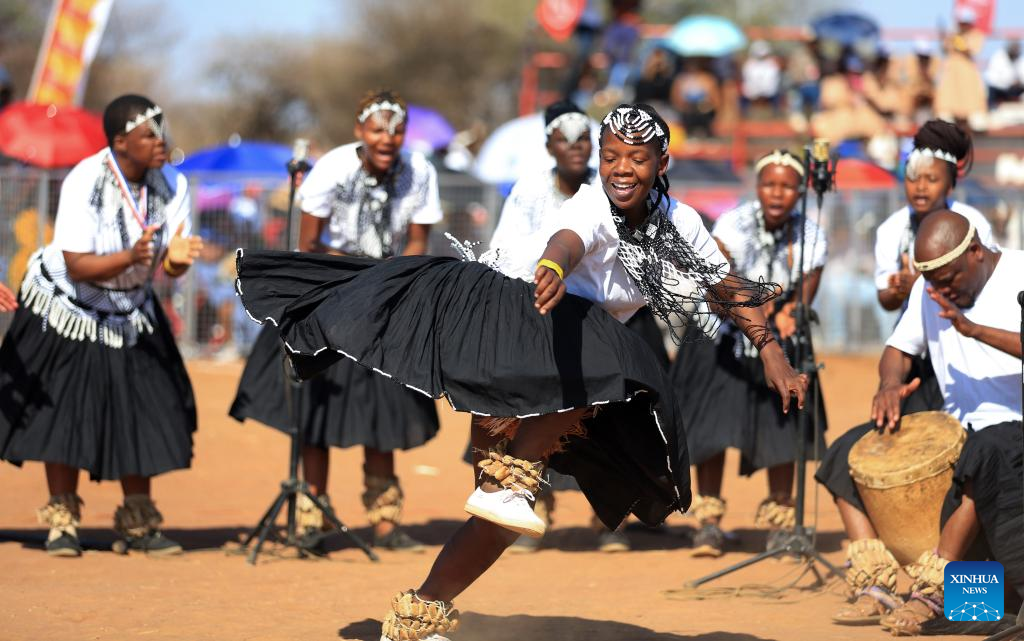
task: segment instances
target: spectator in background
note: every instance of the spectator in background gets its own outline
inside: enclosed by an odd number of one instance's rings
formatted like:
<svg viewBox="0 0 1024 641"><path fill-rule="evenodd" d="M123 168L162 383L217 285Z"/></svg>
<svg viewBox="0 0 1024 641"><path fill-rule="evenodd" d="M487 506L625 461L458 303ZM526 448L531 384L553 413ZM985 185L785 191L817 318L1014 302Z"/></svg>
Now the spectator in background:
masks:
<svg viewBox="0 0 1024 641"><path fill-rule="evenodd" d="M811 115L817 110L820 93L819 81L821 73L818 59L817 42L812 32L808 31L804 37L803 42L794 48L787 59L784 74L788 95L788 103L790 110L790 125L797 131L805 131Z"/></svg>
<svg viewBox="0 0 1024 641"><path fill-rule="evenodd" d="M640 0L611 0L612 22L605 28L602 51L606 57L609 71L607 88L622 93L631 74L635 49L640 37L639 26L642 20L639 14Z"/></svg>
<svg viewBox="0 0 1024 641"><path fill-rule="evenodd" d="M679 115L679 119L689 137L712 137L712 124L721 105L721 92L717 78L710 72L710 60L703 58L686 58L683 62L683 68L672 84L670 99L672 106Z"/></svg>
<svg viewBox="0 0 1024 641"><path fill-rule="evenodd" d="M966 123L975 129L982 129L986 126L984 120L987 110L985 87L975 61L984 44L984 34L975 27L976 14L971 8L961 7L956 12L958 31L944 39L945 58L942 64L940 76L935 96L934 109L936 116L944 120L955 120Z"/></svg>
<svg viewBox="0 0 1024 641"><path fill-rule="evenodd" d="M911 99L913 119L916 124L921 125L932 117L938 62L933 43L923 40L917 40L914 44L914 56L906 68L907 74L906 82Z"/></svg>
<svg viewBox="0 0 1024 641"><path fill-rule="evenodd" d="M672 55L665 48L657 47L650 52L643 65L640 75L635 84L634 102L650 104L660 113L667 112L667 108L670 102L671 90L675 72L675 62Z"/></svg>
<svg viewBox="0 0 1024 641"><path fill-rule="evenodd" d="M892 62L888 50L880 47L873 63L862 77L862 91L869 105L884 117L889 119L897 129L909 128L913 109L910 95L897 68Z"/></svg>
<svg viewBox="0 0 1024 641"><path fill-rule="evenodd" d="M13 83L10 75L4 66L0 65L0 110L2 110L12 101L13 95Z"/></svg>
<svg viewBox="0 0 1024 641"><path fill-rule="evenodd" d="M573 96L590 68L590 57L594 50L595 44L604 26L604 19L597 0L586 0L585 8L575 28L573 36L576 41L576 51L570 73L562 94L567 97Z"/></svg>
<svg viewBox="0 0 1024 641"><path fill-rule="evenodd" d="M1024 90L1024 61L1021 57L1020 42L1011 42L1005 47L995 52L986 67L984 74L984 80L988 88L989 106L995 107L1002 103L1019 100Z"/></svg>
<svg viewBox="0 0 1024 641"><path fill-rule="evenodd" d="M763 40L756 40L750 45L749 56L742 66L742 74L741 103L743 115L747 116L750 105L764 106L770 105L774 116L778 111L778 103L781 80L781 70L778 62L772 54L771 46Z"/></svg>

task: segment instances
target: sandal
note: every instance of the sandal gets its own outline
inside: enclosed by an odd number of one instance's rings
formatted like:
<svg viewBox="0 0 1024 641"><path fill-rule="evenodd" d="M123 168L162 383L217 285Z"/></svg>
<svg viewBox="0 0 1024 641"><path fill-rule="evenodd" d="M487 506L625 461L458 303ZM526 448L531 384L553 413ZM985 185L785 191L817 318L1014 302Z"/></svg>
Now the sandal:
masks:
<svg viewBox="0 0 1024 641"><path fill-rule="evenodd" d="M832 618L833 623L840 625L858 626L879 624L883 616L890 614L904 604L901 599L879 586L873 586L857 593L854 600L835 614Z"/></svg>
<svg viewBox="0 0 1024 641"><path fill-rule="evenodd" d="M916 636L921 634L922 624L944 615L942 606L923 594L915 592L908 601L880 621L882 628L887 630L894 636Z"/></svg>

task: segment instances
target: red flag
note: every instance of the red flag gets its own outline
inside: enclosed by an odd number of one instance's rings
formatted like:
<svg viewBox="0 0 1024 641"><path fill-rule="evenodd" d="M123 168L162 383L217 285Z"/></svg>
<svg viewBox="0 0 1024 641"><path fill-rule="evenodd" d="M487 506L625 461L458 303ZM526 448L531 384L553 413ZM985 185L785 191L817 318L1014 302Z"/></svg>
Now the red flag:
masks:
<svg viewBox="0 0 1024 641"><path fill-rule="evenodd" d="M537 20L554 40L563 41L572 34L586 6L586 0L541 0L538 5L536 11Z"/></svg>
<svg viewBox="0 0 1024 641"><path fill-rule="evenodd" d="M959 12L967 10L973 13L975 18L974 23L975 27L989 35L992 31L996 0L954 0L954 21Z"/></svg>
<svg viewBox="0 0 1024 641"><path fill-rule="evenodd" d="M94 57L111 8L113 0L54 0L53 6L28 95L28 101L40 104L70 105L80 104L88 69Z"/></svg>

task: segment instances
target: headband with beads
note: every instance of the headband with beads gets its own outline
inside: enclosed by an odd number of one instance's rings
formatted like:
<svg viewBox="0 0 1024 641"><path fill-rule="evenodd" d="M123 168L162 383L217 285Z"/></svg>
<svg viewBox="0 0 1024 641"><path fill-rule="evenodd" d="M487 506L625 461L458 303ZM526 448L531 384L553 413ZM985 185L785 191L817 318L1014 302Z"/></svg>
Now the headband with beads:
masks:
<svg viewBox="0 0 1024 641"><path fill-rule="evenodd" d="M611 133L624 143L632 145L644 145L656 138L660 140L662 154L668 150L668 136L657 121L648 113L635 107L619 107L608 113L602 123L608 126Z"/></svg>
<svg viewBox="0 0 1024 641"><path fill-rule="evenodd" d="M758 160L754 166L755 174L759 174L767 165L779 165L791 168L798 173L800 177L805 177L805 170L802 163L798 159L791 155L780 150L774 150L774 151Z"/></svg>
<svg viewBox="0 0 1024 641"><path fill-rule="evenodd" d="M357 119L359 123L363 123L372 116L380 112L389 111L393 114L386 122L389 134L393 135L398 126L404 122L407 114L400 104L390 101L386 99L382 99L371 103L365 107L359 115Z"/></svg>
<svg viewBox="0 0 1024 641"><path fill-rule="evenodd" d="M149 126L157 137L163 138L164 134L164 128L162 123L157 122L156 117L162 115L162 109L155 105L149 108L144 112L137 114L134 119L128 121L125 126L125 134L129 133L139 126L145 123Z"/></svg>
<svg viewBox="0 0 1024 641"><path fill-rule="evenodd" d="M590 125L590 119L584 114L580 112L568 112L559 116L546 126L545 131L547 136L550 137L556 129L561 131L569 144L573 144L588 133Z"/></svg>
<svg viewBox="0 0 1024 641"><path fill-rule="evenodd" d="M958 161L956 157L951 153L943 150L926 148L914 148L908 156L908 163L912 163L919 158L933 158L945 161L957 165Z"/></svg>

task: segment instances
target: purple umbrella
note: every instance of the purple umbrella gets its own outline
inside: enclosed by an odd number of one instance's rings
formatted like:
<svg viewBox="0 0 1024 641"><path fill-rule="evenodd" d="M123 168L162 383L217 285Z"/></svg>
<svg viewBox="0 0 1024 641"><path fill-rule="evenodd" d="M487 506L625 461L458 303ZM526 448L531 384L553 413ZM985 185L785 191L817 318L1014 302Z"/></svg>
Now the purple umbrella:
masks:
<svg viewBox="0 0 1024 641"><path fill-rule="evenodd" d="M447 147L454 137L456 132L454 128L440 113L425 107L409 104L408 109L408 119L405 142L409 148L429 155L433 151Z"/></svg>

